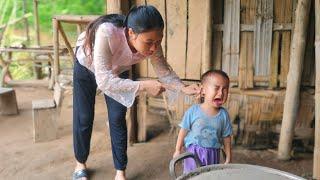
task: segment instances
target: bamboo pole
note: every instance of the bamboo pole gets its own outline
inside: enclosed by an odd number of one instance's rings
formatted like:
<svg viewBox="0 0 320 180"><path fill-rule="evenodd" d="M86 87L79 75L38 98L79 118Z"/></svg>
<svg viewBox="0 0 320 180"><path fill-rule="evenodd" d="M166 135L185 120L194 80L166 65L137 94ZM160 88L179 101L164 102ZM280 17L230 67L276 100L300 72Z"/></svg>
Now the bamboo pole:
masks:
<svg viewBox="0 0 320 180"><path fill-rule="evenodd" d="M278 159L283 160L290 160L290 153L292 145L292 141L294 132L295 122L299 105L299 95L301 78L306 41L309 15L311 0L299 0L298 3L296 13L295 25L293 33L292 41L290 52L290 60L289 71L287 77L287 86L284 104L283 119L282 121L280 137L278 149Z"/></svg>
<svg viewBox="0 0 320 180"><path fill-rule="evenodd" d="M205 23L204 28L203 40L201 41L203 42L202 49L201 69L201 74L205 73L205 72L211 68L212 64L212 29L213 25L212 16L212 0L206 0L206 9L205 7L206 14L204 22Z"/></svg>
<svg viewBox="0 0 320 180"><path fill-rule="evenodd" d="M315 0L315 60L316 70L315 95L315 141L314 150L313 169L313 178L316 179L320 179L320 0Z"/></svg>

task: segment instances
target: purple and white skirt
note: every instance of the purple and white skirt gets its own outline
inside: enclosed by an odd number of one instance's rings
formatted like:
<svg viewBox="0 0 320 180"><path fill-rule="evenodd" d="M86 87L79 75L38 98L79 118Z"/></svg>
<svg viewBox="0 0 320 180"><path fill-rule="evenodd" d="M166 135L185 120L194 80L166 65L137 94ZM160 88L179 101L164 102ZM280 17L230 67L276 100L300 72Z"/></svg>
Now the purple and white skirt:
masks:
<svg viewBox="0 0 320 180"><path fill-rule="evenodd" d="M186 152L190 152L192 153L200 160L201 166L205 166L215 164L219 164L220 160L220 148L207 148L192 144L187 149L186 147ZM184 169L183 173L187 173L197 168L195 161L193 158L188 158L184 160Z"/></svg>

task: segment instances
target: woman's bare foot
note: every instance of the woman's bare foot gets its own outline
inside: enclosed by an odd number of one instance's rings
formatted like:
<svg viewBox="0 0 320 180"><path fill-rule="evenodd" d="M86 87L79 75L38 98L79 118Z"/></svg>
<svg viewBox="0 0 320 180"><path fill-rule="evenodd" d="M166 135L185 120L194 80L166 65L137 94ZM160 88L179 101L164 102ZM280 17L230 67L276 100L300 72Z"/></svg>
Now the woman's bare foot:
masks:
<svg viewBox="0 0 320 180"><path fill-rule="evenodd" d="M115 180L126 180L125 171L119 170L117 170L116 173Z"/></svg>

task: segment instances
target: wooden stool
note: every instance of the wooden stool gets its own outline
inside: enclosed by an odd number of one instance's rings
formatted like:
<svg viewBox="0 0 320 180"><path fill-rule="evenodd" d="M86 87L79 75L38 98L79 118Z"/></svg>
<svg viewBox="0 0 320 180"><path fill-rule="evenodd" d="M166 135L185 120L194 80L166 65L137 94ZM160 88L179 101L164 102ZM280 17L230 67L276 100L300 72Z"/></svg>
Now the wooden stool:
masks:
<svg viewBox="0 0 320 180"><path fill-rule="evenodd" d="M14 89L10 88L6 88L0 87L0 114L3 115L13 115L18 114L18 109L16 97Z"/></svg>
<svg viewBox="0 0 320 180"><path fill-rule="evenodd" d="M63 90L57 82L54 88L54 94L53 99L44 99L36 100L32 101L32 107L33 123L34 127L33 131L34 137L34 142L41 142L53 140L57 138L57 131L58 127L57 122L60 112L60 107L62 103L63 94Z"/></svg>

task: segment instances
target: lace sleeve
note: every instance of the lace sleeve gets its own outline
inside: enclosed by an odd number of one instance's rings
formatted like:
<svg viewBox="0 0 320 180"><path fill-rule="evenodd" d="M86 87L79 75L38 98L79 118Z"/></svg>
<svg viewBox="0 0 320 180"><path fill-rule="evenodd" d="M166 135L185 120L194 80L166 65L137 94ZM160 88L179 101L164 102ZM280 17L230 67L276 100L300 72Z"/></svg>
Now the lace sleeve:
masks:
<svg viewBox="0 0 320 180"><path fill-rule="evenodd" d="M166 88L165 94L169 104L172 105L178 98L181 92L181 88L185 86L184 85L180 79L169 64L168 64L163 55L162 47L160 45L158 49L151 57L151 63L160 81L170 88Z"/></svg>
<svg viewBox="0 0 320 180"><path fill-rule="evenodd" d="M131 107L134 101L138 91L139 87L139 81L133 81L129 79L121 79L116 75L112 73L112 64L111 59L112 55L109 44L108 33L104 27L100 26L96 33L95 39L95 43L93 55L93 66L94 64L96 82L99 89L101 90L107 95L111 97L120 103L127 107Z"/></svg>
<svg viewBox="0 0 320 180"><path fill-rule="evenodd" d="M160 45L159 47L155 53L150 57L151 59L151 63L160 81L165 84L169 86L171 90L180 91L180 90L184 85L180 79L177 75L173 70L171 66L168 64L163 55L162 47Z"/></svg>

